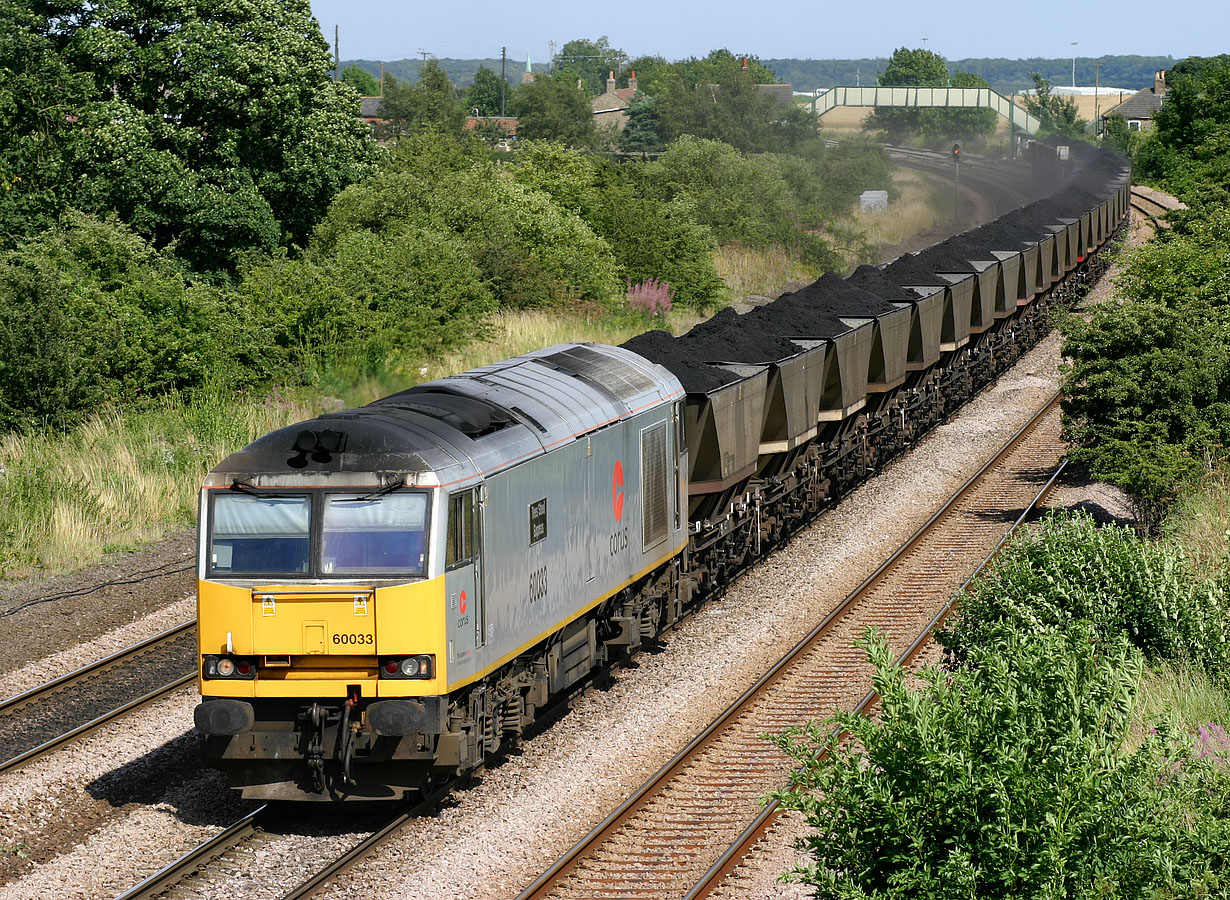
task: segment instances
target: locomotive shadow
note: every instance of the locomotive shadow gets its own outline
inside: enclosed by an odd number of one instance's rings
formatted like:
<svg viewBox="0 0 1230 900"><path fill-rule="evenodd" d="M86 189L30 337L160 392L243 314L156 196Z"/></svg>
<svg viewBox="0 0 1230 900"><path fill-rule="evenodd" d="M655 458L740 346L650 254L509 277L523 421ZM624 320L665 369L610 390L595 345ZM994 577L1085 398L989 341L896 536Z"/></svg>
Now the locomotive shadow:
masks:
<svg viewBox="0 0 1230 900"><path fill-rule="evenodd" d="M193 728L148 752L101 775L85 786L86 793L117 808L132 805L157 805L171 810L177 819L185 824L228 826L258 804L240 799L228 789L223 774L204 765L202 753L205 735Z"/></svg>

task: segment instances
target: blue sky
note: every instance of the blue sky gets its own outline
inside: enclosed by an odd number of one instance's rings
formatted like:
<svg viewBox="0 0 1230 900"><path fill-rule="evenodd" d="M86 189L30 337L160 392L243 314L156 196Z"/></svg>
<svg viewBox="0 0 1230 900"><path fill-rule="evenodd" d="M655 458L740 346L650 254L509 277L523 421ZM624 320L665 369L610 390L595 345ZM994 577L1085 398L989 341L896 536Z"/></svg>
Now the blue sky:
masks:
<svg viewBox="0 0 1230 900"><path fill-rule="evenodd" d="M522 3L469 0L454 4L408 2L404 0L311 0L311 6L331 44L335 25L340 26L342 59L364 58L390 60L414 57L425 51L439 57L469 58L498 57L503 45L513 59L546 62L551 43L603 36L630 55L658 54L674 60L722 47L767 58L852 58L889 56L897 46L925 47L949 59L973 57L1068 57L1075 51L1081 58L1123 54L1189 56L1230 52L1230 5L1223 0L1190 0L1173 6L1136 0L1109 5L1084 2L976 3L965 0L875 0L847 5L784 0L771 4L718 0L657 3L532 2Z"/></svg>

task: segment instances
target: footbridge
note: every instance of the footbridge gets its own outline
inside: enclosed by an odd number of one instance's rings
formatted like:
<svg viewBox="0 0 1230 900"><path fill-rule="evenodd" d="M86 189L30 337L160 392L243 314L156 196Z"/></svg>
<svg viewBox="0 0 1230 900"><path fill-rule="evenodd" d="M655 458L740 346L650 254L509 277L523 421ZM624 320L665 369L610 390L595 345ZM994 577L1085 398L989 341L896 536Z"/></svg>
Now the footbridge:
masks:
<svg viewBox="0 0 1230 900"><path fill-rule="evenodd" d="M815 94L812 100L813 109L819 116L839 106L868 107L957 108L990 108L1009 121L1010 127L1018 128L1030 135L1036 135L1041 123L1037 118L1019 107L1008 98L989 88L955 87L858 86L836 86Z"/></svg>

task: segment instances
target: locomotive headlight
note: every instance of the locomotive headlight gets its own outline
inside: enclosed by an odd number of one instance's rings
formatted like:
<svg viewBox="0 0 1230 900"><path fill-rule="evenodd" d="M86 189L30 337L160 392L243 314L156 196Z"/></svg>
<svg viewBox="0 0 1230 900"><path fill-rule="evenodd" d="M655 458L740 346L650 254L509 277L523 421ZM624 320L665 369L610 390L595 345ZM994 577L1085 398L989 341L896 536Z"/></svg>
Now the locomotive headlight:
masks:
<svg viewBox="0 0 1230 900"><path fill-rule="evenodd" d="M406 679L430 679L434 677L434 656L430 654L420 654L415 656L401 657L381 657L380 662L380 674L381 678Z"/></svg>
<svg viewBox="0 0 1230 900"><path fill-rule="evenodd" d="M224 655L204 655L202 669L205 679L227 679L254 680L257 676L257 669L256 662L250 657L232 657Z"/></svg>

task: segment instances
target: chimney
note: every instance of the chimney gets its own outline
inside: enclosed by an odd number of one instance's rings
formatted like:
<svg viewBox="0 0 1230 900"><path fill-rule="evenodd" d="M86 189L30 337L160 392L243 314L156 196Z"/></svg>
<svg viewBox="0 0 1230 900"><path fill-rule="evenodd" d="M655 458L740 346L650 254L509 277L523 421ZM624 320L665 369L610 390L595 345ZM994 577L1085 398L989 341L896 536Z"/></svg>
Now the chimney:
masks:
<svg viewBox="0 0 1230 900"><path fill-rule="evenodd" d="M632 70L629 77L628 86L631 91L635 93L638 89L637 84L637 79L635 70Z"/></svg>
<svg viewBox="0 0 1230 900"><path fill-rule="evenodd" d="M608 77L606 81L606 93L614 93L616 86L616 80L614 76L613 70L609 70Z"/></svg>
<svg viewBox="0 0 1230 900"><path fill-rule="evenodd" d="M749 70L747 59L746 57L743 57L742 62L742 66L741 70L742 74L746 76Z"/></svg>
<svg viewBox="0 0 1230 900"><path fill-rule="evenodd" d="M1153 89L1154 94L1162 94L1166 92L1167 87L1165 78L1166 74L1164 70L1155 71L1155 79Z"/></svg>

